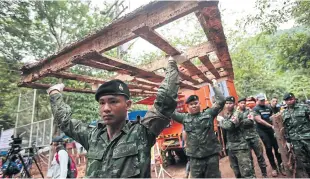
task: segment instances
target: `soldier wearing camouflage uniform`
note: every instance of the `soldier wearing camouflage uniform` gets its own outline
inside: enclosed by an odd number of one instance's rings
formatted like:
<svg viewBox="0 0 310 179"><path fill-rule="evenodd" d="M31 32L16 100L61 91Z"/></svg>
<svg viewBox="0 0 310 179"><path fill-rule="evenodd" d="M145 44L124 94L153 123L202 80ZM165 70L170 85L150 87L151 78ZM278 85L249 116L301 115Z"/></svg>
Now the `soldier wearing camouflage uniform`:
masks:
<svg viewBox="0 0 310 179"><path fill-rule="evenodd" d="M113 80L105 83L100 86L97 91L95 97L99 104L99 110L101 118L98 122L96 127L92 130L87 129L88 124L83 124L82 122L71 118L71 110L69 106L65 104L62 96L60 93L65 85L56 85L49 89L51 105L54 117L56 122L62 131L67 135L81 144L87 151L87 159L86 177L91 178L120 178L137 177L150 178L151 147L155 144L156 138L160 133L170 122L170 117L175 110L177 105L177 96L179 85L179 78L177 65L175 61L170 58L165 78L158 90L157 97L152 108L147 113L140 123L134 123L126 120L127 112L131 105L129 89L127 85L120 80Z"/></svg>
<svg viewBox="0 0 310 179"><path fill-rule="evenodd" d="M282 114L283 120L283 124L285 131L287 142L289 142L292 147L296 157L297 161L296 177L306 177L301 174L305 171L310 178L310 108L306 105L301 104L297 104L295 97L293 93L286 93L283 98L287 105L287 109L284 110Z"/></svg>
<svg viewBox="0 0 310 179"><path fill-rule="evenodd" d="M250 148L251 151L251 148L254 152L257 158L258 163L261 170L262 174L263 177L267 177L267 171L266 167L267 167L263 153L263 146L261 145L260 138L257 132L255 127L254 116L253 112L251 112L251 110L246 108L246 98L241 98L238 100L239 116L241 129L246 140ZM250 158L254 167L252 155L251 153Z"/></svg>
<svg viewBox="0 0 310 179"><path fill-rule="evenodd" d="M200 112L200 105L199 101L198 96L194 95L190 96L186 101L188 108L188 114L181 114L176 112L172 115L172 119L184 125L184 129L187 135L186 146L186 153L190 158L190 174L191 178L220 178L221 174L219 168L219 154L221 147L217 138L214 131L214 119L224 107L225 101L224 97L219 89L215 80L213 80L215 95L216 102L211 109L209 108L202 112Z"/></svg>
<svg viewBox="0 0 310 179"><path fill-rule="evenodd" d="M246 140L243 134L241 123L242 119L242 114L234 109L235 104L235 99L232 95L226 98L226 102L225 107L228 113L224 117L224 119L220 121L220 125L226 132L227 144L226 146L228 150L229 155L230 165L234 172L236 178L255 178L254 168L250 159L250 150Z"/></svg>

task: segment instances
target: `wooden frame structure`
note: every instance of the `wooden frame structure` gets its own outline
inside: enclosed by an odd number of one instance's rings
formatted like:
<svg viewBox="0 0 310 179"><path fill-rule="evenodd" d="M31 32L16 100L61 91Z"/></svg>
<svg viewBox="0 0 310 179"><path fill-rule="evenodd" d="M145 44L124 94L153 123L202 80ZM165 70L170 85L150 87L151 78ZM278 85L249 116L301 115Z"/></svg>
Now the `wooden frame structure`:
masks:
<svg viewBox="0 0 310 179"><path fill-rule="evenodd" d="M22 66L22 79L18 86L43 89L49 88L50 84L44 84L35 82L45 77L53 77L81 81L91 84L92 89L84 89L64 88L65 91L88 93L94 93L99 84L103 84L106 80L89 76L73 74L66 71L71 67L77 64L85 65L91 67L116 72L120 74L114 77L122 80L128 83L132 95L149 96L156 94L156 89L164 78L162 74L157 73L156 70L166 67L168 57L160 59L155 59L152 63L138 67L132 65L122 60L109 56L104 53L135 38L140 37L157 47L167 54L167 56L173 56L179 65L181 81L181 89L189 89L194 90L210 82L214 78L219 79L228 78L233 79L234 77L231 61L221 21L220 13L218 7L218 1L157 1L148 4L117 20L101 30L78 41L66 47L57 53L46 58L36 63ZM207 37L208 41L199 45L190 48L183 52L174 47L158 33L154 30L184 16L194 12L197 18L200 23ZM194 58L199 58L203 65L198 67L193 64L190 60ZM217 59L211 61L209 58L210 53L216 54Z"/></svg>

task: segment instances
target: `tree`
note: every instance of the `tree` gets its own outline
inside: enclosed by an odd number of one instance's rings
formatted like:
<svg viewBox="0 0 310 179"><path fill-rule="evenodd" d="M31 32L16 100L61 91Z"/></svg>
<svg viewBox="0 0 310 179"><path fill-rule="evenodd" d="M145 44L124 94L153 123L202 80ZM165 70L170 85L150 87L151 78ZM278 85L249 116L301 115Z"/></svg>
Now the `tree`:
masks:
<svg viewBox="0 0 310 179"><path fill-rule="evenodd" d="M16 85L20 77L18 70L21 65L20 61L26 58L26 60L33 59L41 59L59 50L69 43L73 42L85 36L110 23L111 19L111 14L115 9L113 3L105 3L102 11L92 6L89 2L77 1L0 1L0 7L2 10L0 13L0 21L1 25L0 30L1 37L0 46L0 58L1 60L0 67L3 73L0 83L2 88L0 88L1 98L0 103L2 107L0 111L0 116L2 120L11 121L15 120L15 113L11 111L16 111L18 96L20 91L28 91L31 89L17 88ZM87 105L94 103L93 95L79 94L69 94L67 100L70 105L75 109L75 113L77 118L82 115L91 116L88 120L98 114L97 109L93 109L93 105ZM36 118L43 119L51 115L49 107L49 101L44 90L38 90L36 110ZM89 68L80 66L70 69L72 73L78 70L84 73L91 73L98 76L106 75L106 74L95 70L89 72ZM69 80L64 80L67 86L85 86L85 83L73 82ZM53 84L58 83L58 79L49 78L41 80ZM14 70L16 71L8 73L6 69ZM13 125L13 121L9 124Z"/></svg>
<svg viewBox="0 0 310 179"><path fill-rule="evenodd" d="M255 7L258 10L254 14L248 15L245 21L245 26L249 26L253 25L259 29L260 29L260 32L264 32L270 34L277 32L280 25L289 21L294 21L296 25L309 27L310 23L310 12L309 14L310 2L308 1L294 1L288 0L280 1L258 0L256 0Z"/></svg>

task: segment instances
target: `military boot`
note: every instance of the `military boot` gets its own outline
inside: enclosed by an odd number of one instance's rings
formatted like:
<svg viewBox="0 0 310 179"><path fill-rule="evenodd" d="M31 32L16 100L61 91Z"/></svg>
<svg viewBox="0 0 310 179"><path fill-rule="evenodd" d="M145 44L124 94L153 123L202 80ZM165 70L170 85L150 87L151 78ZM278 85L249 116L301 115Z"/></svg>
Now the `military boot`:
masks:
<svg viewBox="0 0 310 179"><path fill-rule="evenodd" d="M261 168L261 170L263 178L267 178L267 171L266 166L265 168Z"/></svg>

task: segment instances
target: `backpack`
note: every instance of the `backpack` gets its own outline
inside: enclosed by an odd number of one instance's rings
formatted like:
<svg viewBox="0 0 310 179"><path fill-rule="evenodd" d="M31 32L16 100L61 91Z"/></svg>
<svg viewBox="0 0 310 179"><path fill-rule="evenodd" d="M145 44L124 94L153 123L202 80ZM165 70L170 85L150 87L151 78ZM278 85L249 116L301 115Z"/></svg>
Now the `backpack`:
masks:
<svg viewBox="0 0 310 179"><path fill-rule="evenodd" d="M71 155L68 154L69 161L68 162L68 167L67 178L77 178L78 173L76 165ZM59 156L57 151L55 158L58 164L59 164Z"/></svg>

